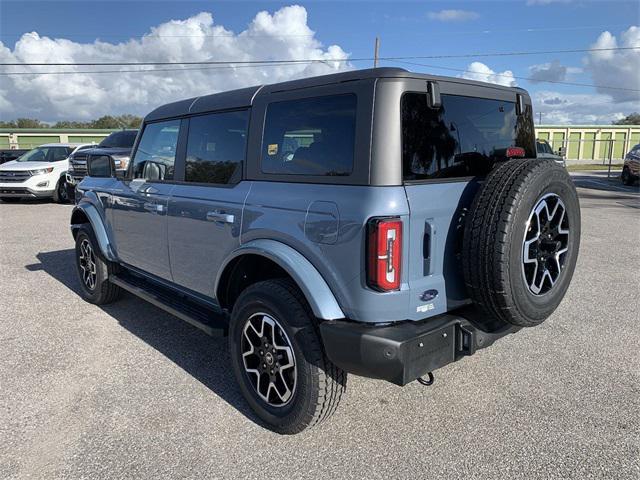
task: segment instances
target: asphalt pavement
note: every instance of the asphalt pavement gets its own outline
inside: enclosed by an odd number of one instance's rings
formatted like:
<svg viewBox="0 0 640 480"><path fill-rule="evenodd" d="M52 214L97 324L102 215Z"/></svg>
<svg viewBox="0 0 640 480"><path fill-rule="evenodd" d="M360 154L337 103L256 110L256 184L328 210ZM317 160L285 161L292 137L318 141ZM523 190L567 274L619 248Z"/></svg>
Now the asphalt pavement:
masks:
<svg viewBox="0 0 640 480"><path fill-rule="evenodd" d="M104 309L84 302L77 295L72 237L67 226L72 206L38 202L0 205L0 479L114 478L241 478L262 480L272 478L443 478L447 479L550 478L640 479L640 197L637 187L626 188L595 173L573 174L581 196L583 230L581 252L573 282L560 308L542 325L499 340L493 347L437 371L435 385L426 388L415 382L402 388L387 383L350 376L346 398L330 422L296 436L279 436L259 426L242 398L231 373L225 339L214 340L189 325L130 295Z"/></svg>

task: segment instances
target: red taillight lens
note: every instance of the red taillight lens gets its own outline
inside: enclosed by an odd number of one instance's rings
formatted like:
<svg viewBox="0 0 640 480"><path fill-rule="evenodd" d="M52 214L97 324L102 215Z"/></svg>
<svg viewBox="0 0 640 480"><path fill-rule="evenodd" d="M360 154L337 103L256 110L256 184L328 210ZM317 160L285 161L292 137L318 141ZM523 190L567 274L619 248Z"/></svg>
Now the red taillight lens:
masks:
<svg viewBox="0 0 640 480"><path fill-rule="evenodd" d="M523 148L519 147L508 147L506 151L506 157L509 158L524 158L526 154L525 150Z"/></svg>
<svg viewBox="0 0 640 480"><path fill-rule="evenodd" d="M370 287L382 291L399 290L400 282L402 251L402 222L396 218L370 219L368 226L368 237L367 254L368 258L367 273L367 282Z"/></svg>

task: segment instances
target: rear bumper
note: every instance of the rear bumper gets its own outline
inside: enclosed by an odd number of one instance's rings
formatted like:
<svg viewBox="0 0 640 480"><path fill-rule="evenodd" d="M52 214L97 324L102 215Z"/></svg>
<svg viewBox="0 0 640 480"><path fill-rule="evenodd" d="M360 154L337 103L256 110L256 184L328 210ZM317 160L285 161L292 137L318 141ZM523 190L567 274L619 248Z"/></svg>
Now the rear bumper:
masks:
<svg viewBox="0 0 640 480"><path fill-rule="evenodd" d="M520 327L508 326L489 333L467 319L456 315L444 314L419 322L406 321L379 327L343 320L320 322L320 329L327 356L333 363L347 372L366 377L386 380L392 383L402 386L429 372L470 355L480 349L488 347L501 337L518 331Z"/></svg>

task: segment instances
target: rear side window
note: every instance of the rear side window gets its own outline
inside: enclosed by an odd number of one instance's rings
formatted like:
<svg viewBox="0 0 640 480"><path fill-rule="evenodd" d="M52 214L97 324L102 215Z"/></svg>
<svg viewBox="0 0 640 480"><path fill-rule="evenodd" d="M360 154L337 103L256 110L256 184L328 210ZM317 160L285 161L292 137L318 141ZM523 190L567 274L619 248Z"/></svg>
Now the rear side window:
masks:
<svg viewBox="0 0 640 480"><path fill-rule="evenodd" d="M145 127L133 160L133 178L143 178L152 181L173 180L177 144L180 125L180 120L166 121L148 124Z"/></svg>
<svg viewBox="0 0 640 480"><path fill-rule="evenodd" d="M515 102L442 94L442 106L438 109L428 108L427 97L424 93L405 93L401 100L403 176L405 180L414 180L463 177L486 173L496 161L505 159L506 148L513 146L522 147L525 151L527 157L536 157L535 136L530 105L526 105L526 111L521 115L516 115Z"/></svg>
<svg viewBox="0 0 640 480"><path fill-rule="evenodd" d="M185 181L192 182L220 184L236 183L241 179L242 165L245 159L248 118L248 110L240 111L210 114L190 118L187 146Z"/></svg>
<svg viewBox="0 0 640 480"><path fill-rule="evenodd" d="M293 175L326 176L335 176L348 175L353 171L357 100L354 94L310 98L271 103L267 108L261 158L262 173Z"/></svg>

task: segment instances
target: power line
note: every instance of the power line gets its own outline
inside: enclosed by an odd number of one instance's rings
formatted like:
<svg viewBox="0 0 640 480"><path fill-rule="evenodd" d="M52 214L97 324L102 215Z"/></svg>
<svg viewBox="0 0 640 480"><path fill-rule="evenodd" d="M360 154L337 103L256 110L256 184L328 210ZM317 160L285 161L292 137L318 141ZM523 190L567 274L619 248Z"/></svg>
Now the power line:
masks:
<svg viewBox="0 0 640 480"><path fill-rule="evenodd" d="M56 75L81 74L144 73L171 72L222 70L240 68L255 68L290 65L289 63L279 64L269 63L271 64L231 65L208 66L192 67L170 68L135 70L118 70L86 71L40 72L36 73L30 72L26 72L0 73L0 76L5 75ZM494 73L485 73L451 67L446 67L421 63L396 60L393 60L394 63L417 66L466 73L472 73L477 75L494 76L530 81L535 81L541 83L551 83L560 85L590 87L598 89L604 89L639 92L640 90L619 87L572 82L533 79L526 77ZM319 61L309 61L308 64L321 62ZM352 61L365 61L356 59Z"/></svg>
<svg viewBox="0 0 640 480"><path fill-rule="evenodd" d="M494 73L486 73L451 67L446 67L413 62L401 61L396 60L393 62L397 63L443 70L453 71L465 73L471 73L476 75L495 76L544 83L549 83L573 86L591 87L598 89L604 89L625 91L640 92L640 89L635 89L619 87L572 82L560 81L531 79L533 78L513 75Z"/></svg>
<svg viewBox="0 0 640 480"><path fill-rule="evenodd" d="M306 63L315 61L336 62L365 61L373 61L371 57L365 58L348 58L332 59L268 60L226 61L176 61L154 62L58 62L46 63L42 62L28 63L10 62L0 63L0 66L135 66L180 65L208 65L251 64L287 64ZM622 47L600 48L533 51L502 52L441 55L379 57L379 61L395 61L429 59L445 59L491 57L520 56L555 54L614 51L640 50L640 46L632 46L630 47Z"/></svg>

